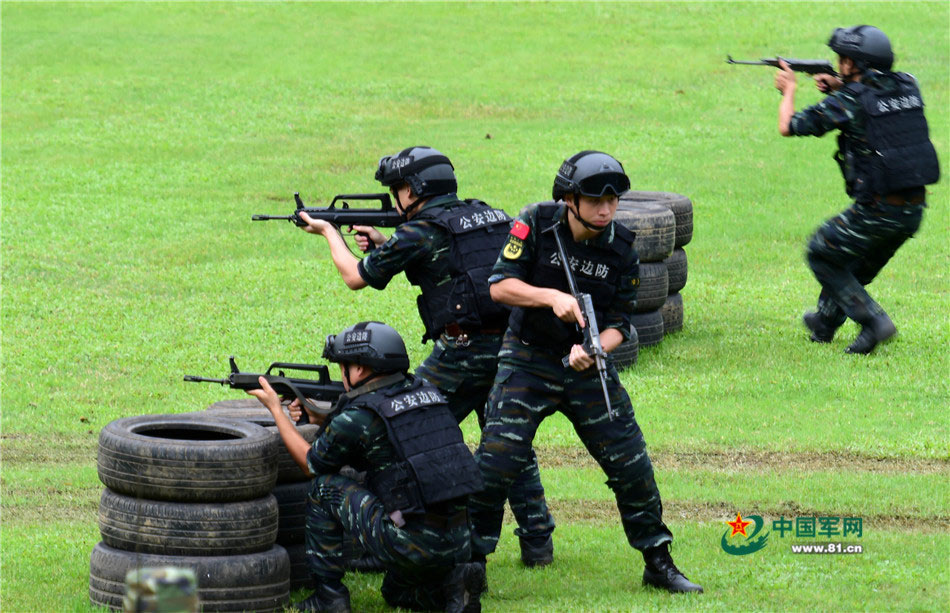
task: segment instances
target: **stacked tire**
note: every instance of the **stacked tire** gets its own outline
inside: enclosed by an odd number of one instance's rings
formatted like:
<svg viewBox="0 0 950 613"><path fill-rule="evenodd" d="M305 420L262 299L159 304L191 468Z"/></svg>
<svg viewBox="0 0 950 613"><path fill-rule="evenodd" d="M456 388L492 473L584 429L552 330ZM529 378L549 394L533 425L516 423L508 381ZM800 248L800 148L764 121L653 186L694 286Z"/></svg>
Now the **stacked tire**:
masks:
<svg viewBox="0 0 950 613"><path fill-rule="evenodd" d="M236 419L246 421L265 428L273 434L278 443L277 480L272 492L278 507L278 526L276 542L287 550L290 560L290 586L292 590L304 587L312 587L311 578L306 562L305 549L306 514L311 479L295 462L282 442L271 413L254 398L219 401L209 406L204 413L214 419ZM381 563L371 555L365 552L358 542L346 541L344 545L344 561L348 570L369 571L383 570ZM295 426L306 441L312 443L319 434L318 426L309 424ZM359 478L359 474L350 471L347 476Z"/></svg>
<svg viewBox="0 0 950 613"><path fill-rule="evenodd" d="M631 339L613 350L614 360L618 368L624 368L636 362L640 347L659 344L666 335L683 329L683 301L679 292L685 286L687 275L686 253L682 248L693 239L693 208L689 198L676 193L636 191L631 190L621 196L615 220L635 233L634 246L640 258L640 282L636 307L632 320Z"/></svg>
<svg viewBox="0 0 950 613"><path fill-rule="evenodd" d="M193 569L197 578L199 599L203 611L277 611L290 599L290 561L287 551L275 543L278 530L278 502L271 493L277 478L278 441L263 427L243 421L211 418L193 415L151 415L124 418L111 422L100 433L97 465L100 480L105 486L99 505L99 526L103 541L95 546L91 554L89 594L92 604L122 610L126 572L136 568L169 566Z"/></svg>

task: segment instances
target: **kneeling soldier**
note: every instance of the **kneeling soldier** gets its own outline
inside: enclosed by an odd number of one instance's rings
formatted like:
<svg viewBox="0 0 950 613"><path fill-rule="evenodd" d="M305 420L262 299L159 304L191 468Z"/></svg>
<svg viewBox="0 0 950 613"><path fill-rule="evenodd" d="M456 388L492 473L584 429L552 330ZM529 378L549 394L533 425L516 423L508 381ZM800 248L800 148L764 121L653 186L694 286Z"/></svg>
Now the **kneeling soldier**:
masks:
<svg viewBox="0 0 950 613"><path fill-rule="evenodd" d="M387 571L380 591L389 605L415 610L478 611L485 570L479 564L470 564L470 534L466 509L467 495L482 488L481 477L455 420L438 390L422 380L408 375L409 361L403 340L393 328L378 322L361 322L327 338L323 358L340 364L345 393L340 399L312 446L304 440L281 410L279 397L263 378L261 390L250 391L272 412L281 436L293 459L314 477L307 512L306 539L308 565L316 585L315 593L295 606L304 611L350 611L350 597L344 584L343 543L348 536L358 538L363 547L383 562ZM367 487L337 473L344 464L367 473ZM311 421L320 421L320 416L311 415Z"/></svg>

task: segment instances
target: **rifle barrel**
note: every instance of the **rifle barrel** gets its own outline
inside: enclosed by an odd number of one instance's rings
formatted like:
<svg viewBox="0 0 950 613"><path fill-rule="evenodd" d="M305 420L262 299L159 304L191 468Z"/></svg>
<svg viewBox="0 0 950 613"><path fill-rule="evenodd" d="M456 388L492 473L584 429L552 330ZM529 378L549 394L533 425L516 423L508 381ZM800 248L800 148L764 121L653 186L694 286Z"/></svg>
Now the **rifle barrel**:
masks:
<svg viewBox="0 0 950 613"><path fill-rule="evenodd" d="M184 381L189 382L202 382L217 383L222 385L226 385L231 382L227 379L219 379L207 378L189 375L184 375Z"/></svg>

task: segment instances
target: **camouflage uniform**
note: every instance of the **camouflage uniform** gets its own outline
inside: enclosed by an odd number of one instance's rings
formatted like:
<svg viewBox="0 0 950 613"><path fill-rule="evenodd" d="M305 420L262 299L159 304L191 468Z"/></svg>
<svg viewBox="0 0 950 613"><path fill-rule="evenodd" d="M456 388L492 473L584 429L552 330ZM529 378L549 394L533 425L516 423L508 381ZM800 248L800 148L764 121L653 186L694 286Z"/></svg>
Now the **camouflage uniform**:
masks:
<svg viewBox="0 0 950 613"><path fill-rule="evenodd" d="M445 396L456 419L461 423L472 411L476 412L480 426L484 426L484 407L496 373L498 352L501 345L501 334L471 335L468 345L457 343L457 339L444 335L435 340L433 350L415 372L438 388ZM395 275L404 271L449 283L450 236L444 229L427 220L410 220L397 227L391 238L360 261L358 268L361 277L373 288L383 290ZM552 533L555 526L546 504L535 455L533 449L528 452L529 460L509 491L509 503L519 527L515 532L519 537L544 539ZM421 207L420 212L432 207L449 206L459 201L455 194L433 197ZM499 509L503 508L504 500L499 503Z"/></svg>
<svg viewBox="0 0 950 613"><path fill-rule="evenodd" d="M626 535L631 546L640 550L671 542L672 534L662 521L662 505L641 431L634 417L633 407L614 367L609 365L609 395L616 415L612 421L608 419L598 372L592 367L580 372L562 366L563 352L525 343L509 329L504 338L499 357L498 370L486 409L486 422L475 458L483 474L486 489L470 498L470 512L473 524L473 559L482 559L496 548L503 517L499 506L512 482L530 459L531 444L542 419L559 410L568 417L582 441L607 474L607 484L614 491ZM490 283L513 277L532 285L532 270L538 254L538 207L533 207L524 212L519 221L528 227L527 235L509 243L497 261ZM603 308L603 318L598 320L601 330L616 328L628 339L639 274L637 254L631 247L624 252L615 298L610 305L594 305ZM596 250L608 251L615 238L614 225L586 243ZM572 259L575 243L568 241L564 248ZM577 275L584 268L587 262L578 262ZM593 262L592 270L596 270L598 262Z"/></svg>
<svg viewBox="0 0 950 613"><path fill-rule="evenodd" d="M316 476L312 484L307 512L306 529L307 563L317 583L337 585L345 574L344 539L355 537L366 550L382 561L387 570L381 592L389 605L418 610L444 609L445 603L441 582L455 564L468 561L470 533L467 523L464 502L449 502L422 517L409 516L401 529L395 525L378 497L363 485L338 473L342 466L349 465L359 471L380 471L397 462L399 458L388 437L386 425L372 410L360 407L358 397L377 390L408 386L409 380L399 374L366 384L344 395L353 399L346 408L335 416L314 443L307 457L309 469Z"/></svg>
<svg viewBox="0 0 950 613"><path fill-rule="evenodd" d="M807 260L821 287L817 310L827 327L833 330L842 325L847 317L862 323L884 312L865 289L905 241L913 236L919 228L925 206L924 192L921 188L887 198L883 195L870 193L866 190L848 191L855 199L849 208L822 224L808 242ZM836 128L861 151L866 152L870 150L866 134L867 115L858 97L845 87L832 93L822 101L795 114L790 121L790 134L800 136L821 136ZM863 83L886 90L893 86L885 76L866 73Z"/></svg>

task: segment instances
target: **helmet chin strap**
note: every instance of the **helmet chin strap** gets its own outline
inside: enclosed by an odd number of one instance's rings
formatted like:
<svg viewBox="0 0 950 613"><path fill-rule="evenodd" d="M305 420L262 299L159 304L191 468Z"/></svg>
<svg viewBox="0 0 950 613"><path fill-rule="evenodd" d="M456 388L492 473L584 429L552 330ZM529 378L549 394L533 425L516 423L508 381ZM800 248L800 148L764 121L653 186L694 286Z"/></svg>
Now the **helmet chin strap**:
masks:
<svg viewBox="0 0 950 613"><path fill-rule="evenodd" d="M425 197L419 197L406 207L403 208L402 217L404 219L408 219L409 213L413 211L417 207L421 204L422 201L426 199Z"/></svg>
<svg viewBox="0 0 950 613"><path fill-rule="evenodd" d="M606 228L602 227L597 227L583 219L579 214L579 194L574 193L574 209L569 204L567 207L570 212L582 226L591 231L598 233L602 232Z"/></svg>
<svg viewBox="0 0 950 613"><path fill-rule="evenodd" d="M377 374L375 373L371 373L355 383L350 380L349 373L349 366L343 370L343 377L346 383L350 390L353 390L365 384Z"/></svg>

